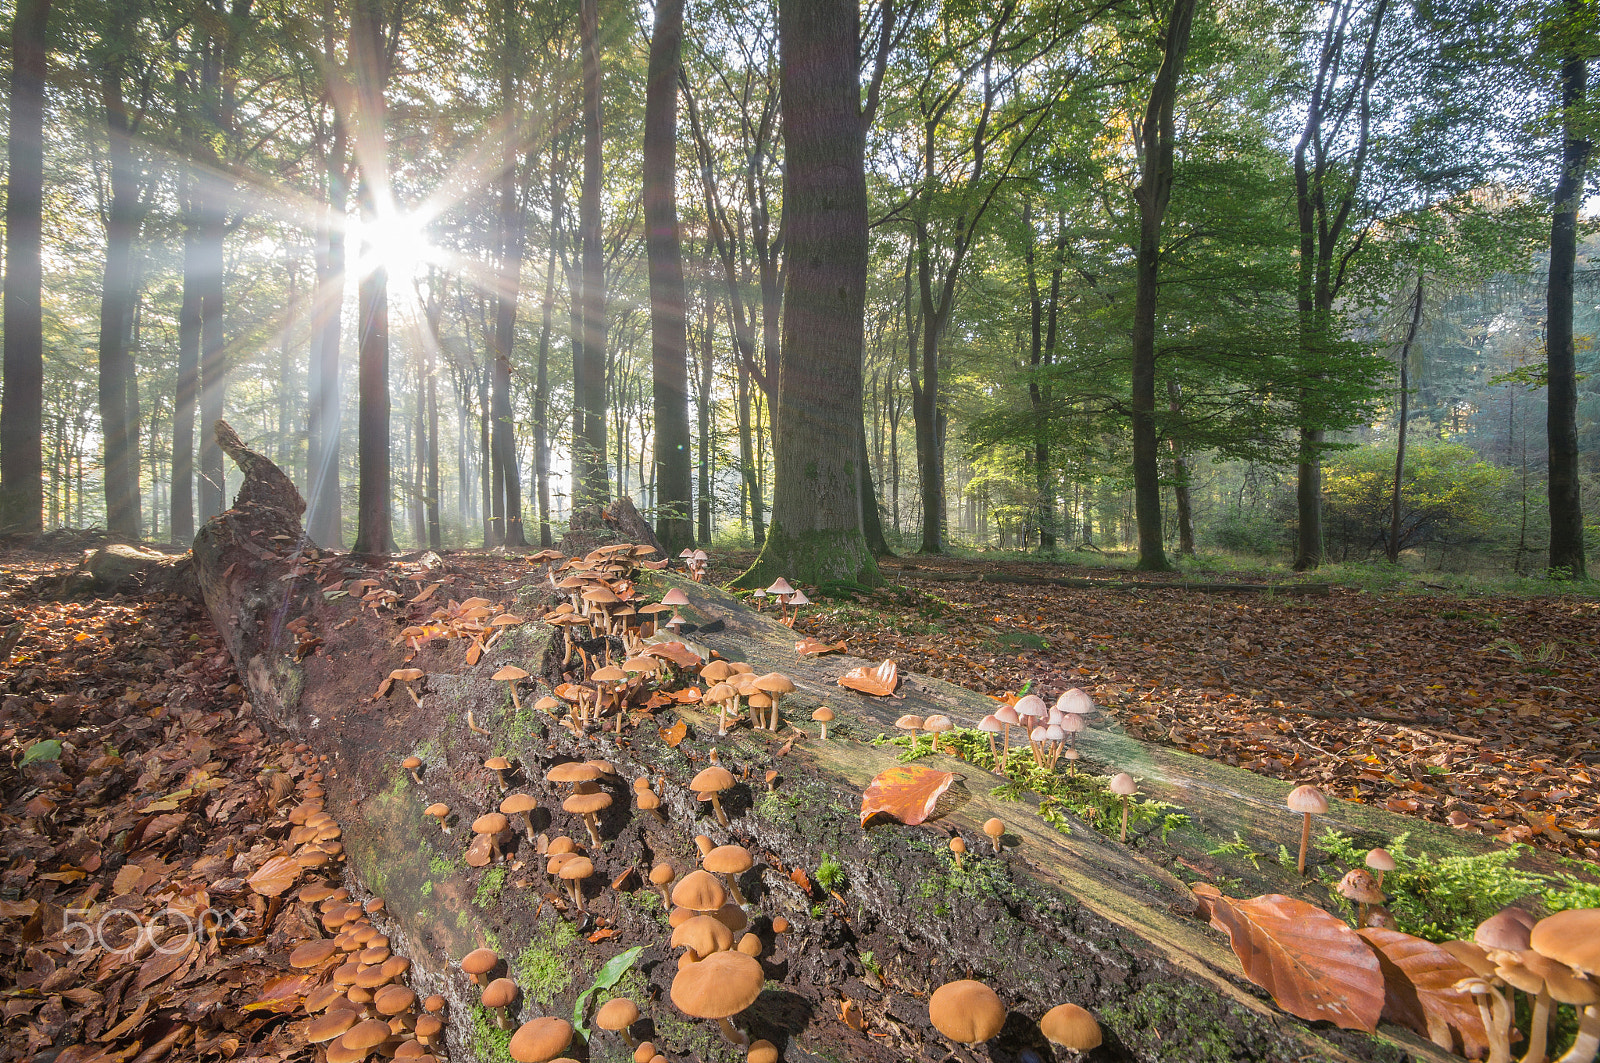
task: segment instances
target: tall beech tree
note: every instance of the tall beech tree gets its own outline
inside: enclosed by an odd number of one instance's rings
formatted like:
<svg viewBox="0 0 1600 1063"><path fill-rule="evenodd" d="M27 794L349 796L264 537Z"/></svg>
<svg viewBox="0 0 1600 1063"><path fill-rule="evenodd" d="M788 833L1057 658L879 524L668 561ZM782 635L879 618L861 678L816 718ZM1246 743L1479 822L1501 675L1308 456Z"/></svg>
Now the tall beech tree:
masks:
<svg viewBox="0 0 1600 1063"><path fill-rule="evenodd" d="M688 405L686 300L676 194L677 87L681 63L684 10L683 0L657 0L653 33L650 43L643 152L643 194L651 309L651 348L656 497L656 535L671 554L695 542L691 512L691 460Z"/></svg>
<svg viewBox="0 0 1600 1063"><path fill-rule="evenodd" d="M573 469L573 505L605 503L610 491L607 457L606 394L606 283L601 204L603 175L602 81L599 48L599 14L597 0L579 0L579 25L582 72L583 175L578 208L580 277L574 314L577 326L574 348Z"/></svg>
<svg viewBox="0 0 1600 1063"><path fill-rule="evenodd" d="M863 533L861 471L867 459L863 444L862 371L868 250L864 128L862 124L859 66L860 10L855 0L779 0L779 31L782 83L781 125L786 172L784 212L788 244L780 357L773 517L760 557L739 581L756 585L780 574L809 583L848 579L875 586L882 579Z"/></svg>
<svg viewBox="0 0 1600 1063"><path fill-rule="evenodd" d="M1197 0L1174 0L1163 36L1165 49L1140 129L1140 180L1133 193L1139 216L1139 239L1136 254L1135 303L1131 334L1132 355L1130 409L1132 425L1134 487L1140 570L1170 570L1164 551L1160 501L1159 442L1156 420L1156 312L1162 224L1173 192L1175 139L1174 108Z"/></svg>
<svg viewBox="0 0 1600 1063"><path fill-rule="evenodd" d="M42 235L43 125L50 0L18 0L12 27L12 75L10 83L4 292L4 389L0 407L0 531L36 534L43 528L43 384Z"/></svg>

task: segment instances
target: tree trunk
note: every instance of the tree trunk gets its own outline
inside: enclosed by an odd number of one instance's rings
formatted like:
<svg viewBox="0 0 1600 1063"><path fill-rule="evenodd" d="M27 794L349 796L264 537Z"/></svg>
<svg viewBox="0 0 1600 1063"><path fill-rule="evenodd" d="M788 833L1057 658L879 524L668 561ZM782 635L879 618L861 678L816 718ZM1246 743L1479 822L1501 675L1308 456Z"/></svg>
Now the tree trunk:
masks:
<svg viewBox="0 0 1600 1063"><path fill-rule="evenodd" d="M882 580L865 538L861 479L865 462L862 374L867 256L867 204L857 56L860 14L855 0L780 0L779 11L782 82L782 132L785 155L784 219L788 256L777 392L773 515L762 554L739 581L754 586L781 575L811 584L840 580L876 585Z"/></svg>
<svg viewBox="0 0 1600 1063"><path fill-rule="evenodd" d="M1173 432L1167 440L1174 467L1173 490L1179 537L1178 554L1192 557L1195 553L1195 541L1189 469L1185 449L1177 434ZM1181 388L1175 380L1168 378L1167 385L1169 408L1175 423L1181 422L1182 408L1182 397Z"/></svg>
<svg viewBox="0 0 1600 1063"><path fill-rule="evenodd" d="M349 103L335 98L331 110L331 145L322 163L326 186L326 206L321 215L316 240L316 280L308 388L308 499L307 530L312 540L326 548L339 548L343 542L342 500L340 486L342 402L340 392L340 355L346 260L344 226L348 208L348 123L343 109ZM334 15L331 1L323 8L325 62L331 71L337 71L333 34Z"/></svg>
<svg viewBox="0 0 1600 1063"><path fill-rule="evenodd" d="M102 73L102 100L107 121L110 187L98 346L99 400L104 460L104 487L107 510L107 528L112 534L137 539L141 532L137 427L127 403L134 369L131 347L136 287L134 244L140 228L139 179L132 141L133 131L123 91L124 67L121 58L113 58Z"/></svg>
<svg viewBox="0 0 1600 1063"><path fill-rule="evenodd" d="M195 201L195 180L189 167L185 166L180 175L179 193L182 228L182 290L178 323L177 375L174 408L169 532L172 542L179 545L191 544L196 530L194 504L194 437L202 327L198 217Z"/></svg>
<svg viewBox="0 0 1600 1063"><path fill-rule="evenodd" d="M534 453L536 492L540 527L539 538L541 548L550 548L553 543L550 506L549 384L548 365L553 322L555 273L558 265L558 243L562 238L559 216L561 212L564 189L559 153L552 147L550 153L550 225L536 369L534 401Z"/></svg>
<svg viewBox="0 0 1600 1063"><path fill-rule="evenodd" d="M1045 306L1039 283L1035 244L1035 231L1031 197L1024 196L1023 213L1025 230L1024 259L1030 306L1029 397L1033 418L1034 440L1031 456L1036 498L1035 508L1039 526L1039 550L1051 554L1057 547L1054 512L1054 488L1050 465L1048 400L1042 375L1046 365ZM1049 307L1051 339L1049 347L1053 348L1055 321L1054 301L1061 271L1057 268Z"/></svg>
<svg viewBox="0 0 1600 1063"><path fill-rule="evenodd" d="M521 59L517 28L518 6L511 0L501 8L504 22L504 52L501 63L501 96L506 125L502 141L498 220L499 277L495 289L494 333L492 343L494 352L492 444L493 448L495 543L518 550L527 546L522 519L520 474L511 399L511 360L515 343L516 318L525 241L525 213L520 203L516 178L520 143L515 70Z"/></svg>
<svg viewBox="0 0 1600 1063"><path fill-rule="evenodd" d="M39 533L43 526L43 437L42 234L43 127L48 23L51 0L18 0L12 27L12 68L9 108L3 331L4 339L3 395L0 399L0 530L10 533Z"/></svg>
<svg viewBox="0 0 1600 1063"><path fill-rule="evenodd" d="M696 408L698 433L697 494L698 542L703 548L711 542L713 531L712 513L713 453L711 438L713 397L715 303L706 290L703 294L704 315Z"/></svg>
<svg viewBox="0 0 1600 1063"><path fill-rule="evenodd" d="M1131 738L1103 717L1081 736L1085 771L1141 764L1141 796L1180 804L1190 821L1169 835L1148 823L1126 843L1067 812L1060 832L1041 819L1033 793L1009 801L989 793L1000 779L945 755L928 755L921 763L959 776L926 825L860 824L855 812L867 782L896 763L897 750L858 739L889 730L901 711L976 720L993 702L926 676L904 675L899 700L841 692L836 677L863 662L838 655L795 664L792 631L713 587L670 581L688 594L690 622L719 621L691 637L759 672L780 668L796 682L784 713L797 721L826 699L848 726L822 743L811 728L770 740L743 726L718 740L713 717L679 705L630 725L625 740L594 732L579 740L542 713L518 713L491 674L505 662L533 663L539 689L561 678L561 641L537 621L512 629L475 665L465 665L463 640L433 640L415 654L393 643L392 625L349 598L326 599L316 578L287 578L304 557L274 550L274 536L299 536L292 501L262 490L201 530L194 561L207 608L237 665L255 712L340 766L328 779L328 808L340 823L352 887L381 888L395 932L416 943L416 972L449 998L449 1014L470 1015L478 999L451 961L488 939L506 956L538 955L558 932L573 942L554 957L562 971L589 972L635 944L645 950L629 975L649 999L664 999L676 967L664 942L662 918L619 873L663 859L681 870L698 862L690 837L712 820L687 787L714 743L739 783L723 797L731 822L720 834L761 854L748 876L757 930L782 913L792 934L763 940L771 985L738 1020L755 1036L860 1063L936 1063L950 1050L927 1022L927 993L956 976L984 979L1018 1015L1036 1016L1068 998L1097 1014L1114 1058L1140 1063L1204 1057L1258 1063L1377 1061L1402 1053L1432 1063L1456 1058L1387 1024L1378 1037L1290 1020L1244 983L1224 936L1208 928L1191 892L1169 868L1215 864L1207 850L1235 841L1266 852L1283 839L1285 783ZM553 889L532 882L529 903L472 905L486 875L460 865L460 832L445 836L420 808L440 800L469 818L495 780L481 763L496 750L518 763L547 836L582 828L543 773L560 760L608 758L621 778L657 779L666 826L634 814L629 786L600 782L615 801L599 820L606 843L593 849L598 881L623 884L589 892L613 933L589 942L569 931ZM1405 831L1423 851L1468 855L1491 850L1493 842L1353 802L1334 801L1324 824L1372 845ZM1238 894L1308 895L1301 877L1274 861L1232 861ZM711 1063L743 1058L674 1016L655 1020L670 1049ZM1010 1060L1052 1052L1031 1022L1011 1022L981 1055ZM568 1015L591 979L585 974L525 988L543 1013ZM374 700L375 681L404 662L425 670L417 705L398 690ZM456 601L481 592L481 576L447 561L426 571ZM447 1023L451 1058L472 1058L482 1047L471 1023ZM980 827L991 816L1004 819L1004 849L992 855ZM946 843L957 833L969 842L964 876L955 876ZM837 1020L843 988L868 1019L863 1029ZM366 574L403 593L413 573L373 567ZM420 790L395 765L414 750L424 758ZM843 879L819 886L813 869L837 862ZM322 641L304 656L288 620ZM544 576L533 573L518 593L537 599ZM682 719L684 733L670 745L657 735ZM758 781L767 769L781 772L770 795ZM534 847L519 839L516 860L532 861ZM930 968L928 955L957 958ZM969 903L976 889L993 903Z"/></svg>
<svg viewBox="0 0 1600 1063"><path fill-rule="evenodd" d="M677 85L681 61L684 9L683 0L658 0L649 54L643 152L643 201L649 276L656 497L656 535L671 556L695 542L691 504L691 443L688 418L687 331L682 253L676 198Z"/></svg>
<svg viewBox="0 0 1600 1063"><path fill-rule="evenodd" d="M1409 323L1399 356L1399 421L1397 431L1397 451L1391 499L1390 525L1386 548L1387 559L1392 563L1398 563L1401 547L1401 507L1406 451L1409 405L1409 361L1413 344L1420 326L1423 306L1424 273L1420 268L1411 305Z"/></svg>
<svg viewBox="0 0 1600 1063"><path fill-rule="evenodd" d="M357 526L352 553L377 557L395 551L392 533L388 311L387 269L376 261L358 281L358 467ZM387 185L387 142L384 92L388 75L382 31L382 12L377 0L357 0L352 10L351 51L356 68L366 74L357 81L358 156L361 160L360 197L363 219L369 226L378 219L378 189ZM372 261L370 245L363 248L363 260Z"/></svg>
<svg viewBox="0 0 1600 1063"><path fill-rule="evenodd" d="M1132 361L1130 407L1132 423L1132 453L1139 552L1138 569L1148 571L1170 571L1163 547L1157 426L1155 414L1156 318L1162 223L1170 200L1174 174L1175 127L1173 113L1183 63L1188 46L1195 0L1174 0L1165 34L1165 54L1153 86L1142 126L1141 180L1133 195L1139 208L1140 236L1137 252L1135 304L1132 328Z"/></svg>
<svg viewBox="0 0 1600 1063"><path fill-rule="evenodd" d="M584 171L579 203L579 230L581 265L580 333L576 344L572 499L575 510L583 505L604 503L610 497L606 436L606 377L607 301L602 236L601 195L603 190L602 151L601 74L598 46L598 0L578 0L583 89Z"/></svg>
<svg viewBox="0 0 1600 1063"><path fill-rule="evenodd" d="M1550 522L1549 569L1552 574L1571 579L1587 579L1579 471L1576 412L1577 386L1573 324L1574 285L1578 218L1592 146L1578 115L1586 99L1587 60L1576 53L1564 59L1561 77L1563 128L1562 169L1553 197L1547 306L1547 432L1549 473L1548 502ZM1582 17L1583 7L1579 0L1565 0L1566 15L1574 21Z"/></svg>

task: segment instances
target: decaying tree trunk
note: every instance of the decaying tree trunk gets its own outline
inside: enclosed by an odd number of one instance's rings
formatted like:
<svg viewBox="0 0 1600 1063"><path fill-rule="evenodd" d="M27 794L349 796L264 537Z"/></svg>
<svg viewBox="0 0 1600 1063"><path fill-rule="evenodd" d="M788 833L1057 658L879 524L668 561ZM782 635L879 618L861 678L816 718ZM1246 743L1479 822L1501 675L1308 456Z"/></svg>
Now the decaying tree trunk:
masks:
<svg viewBox="0 0 1600 1063"><path fill-rule="evenodd" d="M648 572L639 575L685 589L690 642L792 677L799 690L784 700L784 728L777 734L740 727L718 740L715 721L685 706L630 714L622 733L579 738L532 706L542 692L523 688L519 709L492 673L510 662L540 676L559 668L560 633L534 620L503 631L470 667L465 639L432 639L409 652L401 630L476 594L529 617L549 585L538 565L521 587L476 585L463 563L436 558L363 569L345 555L319 555L300 532L298 498L267 459L236 449L249 478L236 505L203 527L193 552L207 607L246 679L256 711L326 755L330 810L341 823L350 876L386 899L394 947L412 959L415 987L447 995L451 1059L491 1059L497 1033L457 961L485 943L498 950L523 992L512 1017L567 1016L604 961L638 945L644 949L615 990L640 1004L655 1042L672 1060L742 1060L709 1023L684 1018L666 998L675 971L663 905L640 881L659 860L684 873L696 865L695 834L748 846L757 864L743 879L768 986L737 1024L778 1045L785 1060L903 1061L1055 1059L1034 1023L1052 1005L1071 1000L1094 1011L1106 1031L1095 1060L1397 1060L1396 1041L1420 1058L1446 1058L1403 1031L1385 1027L1383 1040L1289 1019L1244 980L1223 938L1196 919L1186 886L1155 859L1155 829L1126 847L1068 816L1061 834L1020 803L991 795L999 779L948 756L927 761L958 775L930 822L917 827L857 822L862 789L900 750L869 743L902 712L942 712L971 721L987 700L940 682L907 675L895 699L843 691L835 677L861 662L840 656L799 660L792 630L715 589ZM1104 723L1080 736L1087 761L1140 776L1144 794L1178 803L1192 819L1159 846L1202 868L1216 836L1269 851L1297 829L1281 805L1285 784L1135 741ZM544 781L552 764L571 758L607 758L618 773L601 784L615 801L602 815L585 913L570 912L544 873L543 837L585 837L581 821L559 809L568 789ZM1012 1010L1001 1036L981 1047L952 1049L928 1024L926 994L943 982L971 976L988 981ZM512 758L511 787L540 797L532 843L518 832L506 865L465 866L470 823L504 796L485 757ZM1339 801L1327 824L1375 839L1409 828L1413 847L1459 848L1462 838ZM732 824L723 828L687 786L714 750L738 782L723 798ZM1266 859L1244 889L1312 895L1296 876ZM662 821L636 810L632 780L648 775L662 799ZM426 673L409 698L399 684L379 698L379 682L404 661ZM839 716L828 742L818 741L808 717L824 698ZM1007 824L1004 853L992 855L979 825L994 815ZM619 1040L596 1031L587 1059L625 1059ZM453 809L451 834L422 812L434 801ZM957 871L947 842L959 830L971 850ZM420 785L400 768L409 754L421 757Z"/></svg>

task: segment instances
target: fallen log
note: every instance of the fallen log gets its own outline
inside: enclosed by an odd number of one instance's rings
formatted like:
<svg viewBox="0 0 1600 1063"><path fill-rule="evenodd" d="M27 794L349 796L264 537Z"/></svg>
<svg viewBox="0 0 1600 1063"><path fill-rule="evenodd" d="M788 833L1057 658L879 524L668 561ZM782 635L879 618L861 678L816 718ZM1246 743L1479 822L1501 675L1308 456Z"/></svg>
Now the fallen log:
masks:
<svg viewBox="0 0 1600 1063"><path fill-rule="evenodd" d="M479 594L526 617L547 594L543 566L515 585L485 587L465 557L370 566L315 550L299 529L297 496L251 490L198 536L193 555L208 609L246 681L255 711L327 757L330 809L341 824L350 877L385 900L395 947L411 958L417 991L447 996L451 1058L502 1059L506 1040L458 964L470 949L494 947L522 992L516 1019L572 1014L604 963L636 946L642 949L615 987L647 1013L650 1036L671 1060L742 1060L709 1023L689 1021L667 1001L673 975L664 906L642 883L659 860L684 873L698 862L694 835L747 845L758 857L744 881L769 986L738 1021L792 1060L1054 1059L1034 1022L1050 1007L1070 999L1097 1014L1106 1034L1093 1059L1377 1060L1451 1058L1403 1030L1386 1026L1378 1037L1292 1020L1243 979L1222 937L1191 916L1195 905L1169 854L1203 865L1213 839L1238 837L1264 848L1294 830L1281 805L1283 784L1134 740L1104 721L1086 737L1088 756L1140 776L1146 793L1179 803L1191 820L1168 831L1161 862L1147 858L1156 830L1123 846L1069 814L1057 818L1065 834L1031 812L1029 795L995 796L996 778L948 757L928 761L959 775L931 821L919 827L857 823L863 784L896 761L897 747L868 743L901 712L945 712L970 720L986 699L937 681L907 675L898 700L846 693L835 678L860 662L841 657L799 660L790 630L717 589L659 576L690 595L691 642L795 679L787 715L802 720L823 700L838 708L842 734L825 742L789 727L776 735L741 727L718 739L714 720L686 705L634 715L623 732L577 735L489 676L509 662L541 677L560 673L561 632L535 621L507 628L476 655L467 639L428 639L411 648L401 633L436 610ZM596 757L611 761L593 880L585 912L568 911L540 855L550 835L584 836L581 822L559 808L567 789L544 778L552 763ZM968 976L987 980L1012 1011L996 1040L954 1053L929 1024L926 995L942 983ZM468 824L502 800L490 755L512 760L512 788L539 798L530 838L518 837L505 864L467 865ZM1359 806L1339 804L1329 821L1372 839L1409 829L1455 851L1466 841ZM732 822L722 828L687 786L714 751L738 782L723 798ZM1308 892L1297 876L1266 859L1243 886L1246 892ZM639 813L628 779L649 777L661 795L661 821ZM993 815L1006 823L1005 851L983 856L980 825ZM594 1035L589 1059L626 1059L618 1042ZM425 673L410 689L380 680L403 664ZM435 801L454 809L451 834L421 811ZM960 832L972 851L958 872L946 844ZM405 755L420 757L419 782L400 768Z"/></svg>

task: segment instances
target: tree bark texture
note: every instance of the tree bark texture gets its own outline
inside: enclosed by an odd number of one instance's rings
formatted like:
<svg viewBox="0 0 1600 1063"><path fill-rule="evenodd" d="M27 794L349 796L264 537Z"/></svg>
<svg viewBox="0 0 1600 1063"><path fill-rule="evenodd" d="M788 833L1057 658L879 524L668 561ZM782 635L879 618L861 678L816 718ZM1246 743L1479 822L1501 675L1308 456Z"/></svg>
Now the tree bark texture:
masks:
<svg viewBox="0 0 1600 1063"><path fill-rule="evenodd" d="M875 584L882 581L864 535L862 476L866 460L862 390L863 331L867 265L867 204L856 53L860 9L852 0L783 0L779 12L782 77L782 129L786 170L784 213L788 247L778 388L772 521L760 557L740 581L763 583L780 575L813 584L841 580Z"/></svg>
<svg viewBox="0 0 1600 1063"><path fill-rule="evenodd" d="M1136 568L1147 571L1163 571L1171 569L1164 552L1160 494L1158 427L1156 421L1156 325L1162 226L1173 186L1175 137L1174 107L1194 14L1195 0L1174 0L1165 33L1165 53L1154 83L1142 125L1141 180L1133 194L1139 209L1139 244L1137 249L1135 304L1131 333L1132 351L1130 408L1132 424L1132 456L1139 557Z"/></svg>
<svg viewBox="0 0 1600 1063"><path fill-rule="evenodd" d="M48 24L51 0L18 0L12 27L12 72L9 101L8 156L5 222L3 397L0 401L0 530L10 533L37 533L43 529L43 459L42 215L43 129Z"/></svg>
<svg viewBox="0 0 1600 1063"><path fill-rule="evenodd" d="M506 123L502 144L498 194L499 276L495 290L493 403L494 520L496 524L493 544L519 549L527 545L523 524L520 473L511 400L511 363L515 345L516 317L525 242L526 215L518 195L517 172L520 144L516 69L521 62L518 5L510 0L503 5L504 38L501 66L501 97Z"/></svg>
<svg viewBox="0 0 1600 1063"><path fill-rule="evenodd" d="M132 334L137 289L134 244L141 226L138 164L132 143L133 127L124 94L125 65L120 56L109 58L101 74L101 92L108 133L107 153L110 185L98 344L99 401L104 461L104 487L107 510L107 528L112 534L137 539L141 534L139 479L138 426L129 409L129 389L134 373Z"/></svg>
<svg viewBox="0 0 1600 1063"><path fill-rule="evenodd" d="M197 189L193 172L186 167L180 177L180 199L182 203L182 288L178 325L177 377L174 407L169 530L171 540L178 545L192 542L196 529L194 502L195 488L195 423L199 384L199 367L202 336L202 287L199 275L199 221L195 199Z"/></svg>
<svg viewBox="0 0 1600 1063"><path fill-rule="evenodd" d="M695 542L691 506L691 444L688 415L687 332L685 287L676 194L677 87L681 64L684 0L658 0L649 55L643 151L643 198L651 308L652 393L654 421L656 536L672 555Z"/></svg>
<svg viewBox="0 0 1600 1063"><path fill-rule="evenodd" d="M984 1056L1052 1058L1031 1020L1066 999L1091 1009L1105 1028L1107 1058L1143 1062L1198 1058L1256 1061L1394 1059L1396 1041L1417 1060L1453 1059L1394 1026L1375 1038L1287 1018L1243 979L1224 937L1193 917L1194 898L1167 867L1210 862L1205 849L1236 840L1269 852L1296 828L1281 804L1289 785L1130 738L1098 717L1079 742L1095 772L1139 764L1144 795L1182 804L1193 824L1162 842L1152 826L1126 846L1068 814L1062 834L1037 817L1031 795L1014 802L991 795L997 779L959 760L933 755L922 762L958 775L927 824L909 828L880 820L863 829L855 815L866 782L896 763L896 749L869 744L903 711L976 720L993 702L936 680L906 675L897 700L841 691L835 678L861 661L843 657L797 660L791 630L715 588L647 574L653 595L677 585L689 596L690 641L762 671L782 669L799 689L784 701L787 720L803 720L824 699L839 712L826 743L792 725L776 736L738 726L719 740L714 719L687 705L641 716L623 733L577 737L527 705L561 669L560 635L536 621L509 630L471 667L460 640L430 642L414 654L392 642L395 620L323 593L329 563L271 544L300 533L291 486L258 467L234 508L201 529L194 560L207 608L245 680L255 713L327 755L329 810L340 823L353 885L385 896L389 938L413 961L413 978L448 997L450 1015L471 1015L478 993L457 967L462 955L492 940L507 959L547 956L567 976L524 987L516 1022L541 1014L566 1015L603 962L635 945L644 947L630 974L635 1000L651 1000L652 1037L676 1057L734 1063L744 1054L663 1003L676 967L666 947L665 911L638 889L639 872L664 859L682 872L696 863L695 833L751 849L758 865L742 877L769 984L738 1024L782 1047L787 1060L935 1063L950 1051L927 1023L927 992L957 976L985 979L1015 1014ZM605 757L618 773L600 783L614 803L601 817L595 876L586 893L612 934L564 933L556 893L533 874L516 889L484 890L495 871L462 867L466 830L445 834L421 809L440 800L463 825L501 799L484 759L494 752L515 762L514 786L540 797L535 829L549 836L583 831L543 775L555 762ZM1335 800L1326 824L1371 845L1410 829L1413 847L1445 855L1485 851L1490 842L1364 806ZM436 560L370 568L365 575L402 588L417 574L442 584L440 598L462 600L481 591L470 571ZM731 825L720 827L687 787L713 745L738 782L724 797ZM1256 868L1238 861L1239 893L1306 893L1303 879L1269 859ZM424 670L416 704L400 690L375 698L377 681L404 662ZM493 671L515 661L538 673L517 710ZM629 779L655 780L665 821L635 814ZM470 1021L447 1023L451 1058L475 1058L483 1049ZM993 815L1005 823L1004 851L992 854L979 826ZM547 581L533 573L509 598L536 607ZM947 841L958 832L969 843L964 874L954 875ZM829 853L845 876L825 889L812 876ZM840 998L853 1000L865 1019L861 1029L838 1020ZM398 765L412 752L423 758L419 786ZM515 860L537 862L535 846L518 837ZM572 943L561 953L540 952L558 932ZM769 921L782 914L791 933L774 937ZM779 773L771 793L761 781L769 769ZM302 655L299 638L322 640Z"/></svg>
<svg viewBox="0 0 1600 1063"><path fill-rule="evenodd" d="M1398 359L1399 381L1399 400L1396 461L1391 497L1390 525L1387 539L1386 556L1391 563L1398 563L1401 547L1401 512L1408 428L1409 400L1409 362L1422 317L1425 274L1420 269L1411 302L1408 326Z"/></svg>
<svg viewBox="0 0 1600 1063"><path fill-rule="evenodd" d="M340 355L346 260L344 222L348 209L349 184L348 163L348 124L337 100L331 112L331 142L324 164L327 200L317 238L316 276L308 389L308 501L307 530L313 541L326 548L339 548L343 542L342 498L340 487L340 467L342 404L340 384ZM332 14L324 16L330 37ZM331 55L333 50L330 38L325 51Z"/></svg>
<svg viewBox="0 0 1600 1063"><path fill-rule="evenodd" d="M1546 323L1548 382L1547 438L1549 470L1548 503L1550 523L1549 569L1573 580L1587 578L1582 514L1577 435L1577 385L1573 322L1574 284L1578 220L1592 146L1587 137L1578 131L1582 120L1575 112L1585 104L1588 60L1577 54L1563 60L1561 78L1561 99L1563 110L1563 140L1562 167L1553 199ZM1566 0L1567 15L1579 18L1583 6L1575 0Z"/></svg>

